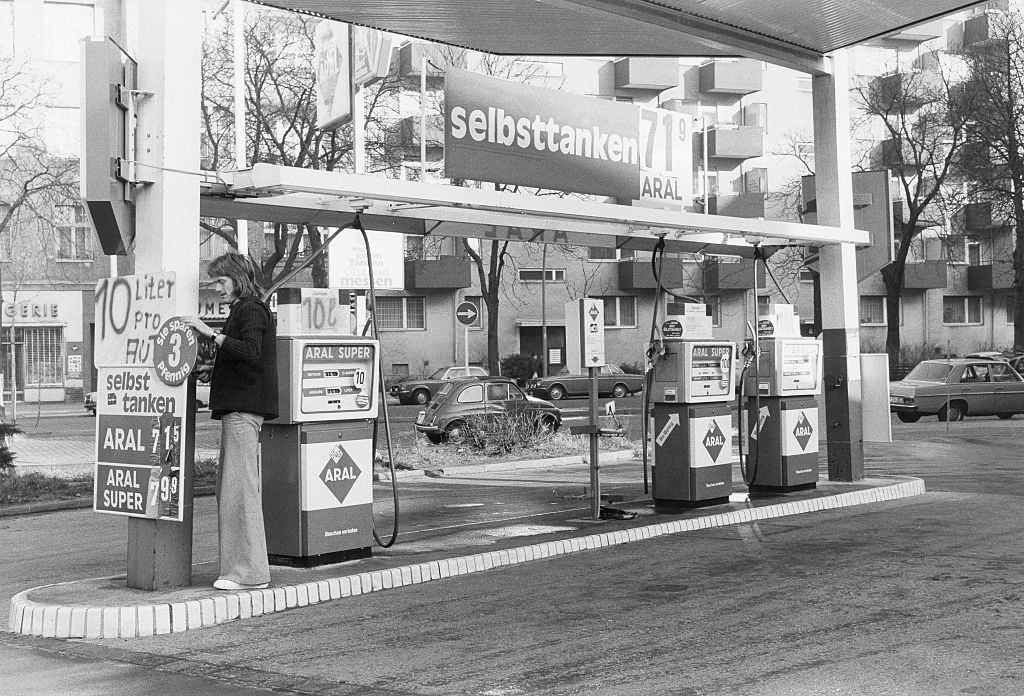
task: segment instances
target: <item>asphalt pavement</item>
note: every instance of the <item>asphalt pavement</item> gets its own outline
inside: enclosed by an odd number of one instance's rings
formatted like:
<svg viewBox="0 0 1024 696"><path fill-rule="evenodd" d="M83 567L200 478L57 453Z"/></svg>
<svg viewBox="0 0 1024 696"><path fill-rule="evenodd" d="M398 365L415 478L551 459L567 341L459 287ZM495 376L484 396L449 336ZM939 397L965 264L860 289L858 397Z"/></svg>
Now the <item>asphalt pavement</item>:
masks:
<svg viewBox="0 0 1024 696"><path fill-rule="evenodd" d="M624 498L615 506L638 514L633 520L590 520L585 489L589 474L581 461L446 471L443 477L402 479L403 532L393 549L375 549L374 558L305 571L275 568L273 587L286 596L264 600L263 614L233 621L244 607L199 584L175 597L146 596L145 605L197 603L196 630L186 609L183 629L136 638L142 601L135 604L134 628L123 620L124 521L82 510L4 519L5 560L0 571L4 600L25 590L43 607L95 606L107 592L118 610L115 637L71 639L5 634L0 639L1 693L253 693L270 688L289 693L400 694L1022 694L1020 589L1024 584L1019 548L1019 422L975 421L947 430L935 422L896 430L909 438L890 445L869 445L869 478L854 485L822 481L815 492L750 498L738 482L730 504L671 514L655 510L643 490L639 464L631 459L605 463L603 491ZM196 500L194 581L212 581L216 554L212 498ZM388 491L378 483L378 523L388 532ZM28 623L29 633L58 625L56 611Z"/></svg>

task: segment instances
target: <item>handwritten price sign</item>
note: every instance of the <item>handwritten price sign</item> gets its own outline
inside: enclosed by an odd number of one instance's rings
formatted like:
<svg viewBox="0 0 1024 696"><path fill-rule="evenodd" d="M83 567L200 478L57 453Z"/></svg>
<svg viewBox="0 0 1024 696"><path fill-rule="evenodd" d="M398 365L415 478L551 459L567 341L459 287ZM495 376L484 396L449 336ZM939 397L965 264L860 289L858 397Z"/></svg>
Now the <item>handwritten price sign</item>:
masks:
<svg viewBox="0 0 1024 696"><path fill-rule="evenodd" d="M96 350L95 351L95 367L117 367L152 366L154 358L154 340L164 321L176 314L175 296L177 285L174 272L143 274L101 279L95 289Z"/></svg>

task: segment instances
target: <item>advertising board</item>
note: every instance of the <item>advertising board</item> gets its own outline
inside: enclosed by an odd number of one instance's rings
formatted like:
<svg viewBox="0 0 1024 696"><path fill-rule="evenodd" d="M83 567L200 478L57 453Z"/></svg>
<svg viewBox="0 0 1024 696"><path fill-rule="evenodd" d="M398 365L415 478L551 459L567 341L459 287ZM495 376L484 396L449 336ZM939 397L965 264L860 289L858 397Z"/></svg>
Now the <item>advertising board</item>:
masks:
<svg viewBox="0 0 1024 696"><path fill-rule="evenodd" d="M187 378L193 368L198 349L198 338L180 317L175 317L177 284L174 272L105 278L97 283L95 291L97 393L96 454L94 510L102 513L182 521L181 496L184 484Z"/></svg>
<svg viewBox="0 0 1024 696"><path fill-rule="evenodd" d="M629 199L653 198L668 199L687 204L692 203L692 121L684 114L566 93L500 79L450 67L445 76L445 174L450 178L465 178Z"/></svg>

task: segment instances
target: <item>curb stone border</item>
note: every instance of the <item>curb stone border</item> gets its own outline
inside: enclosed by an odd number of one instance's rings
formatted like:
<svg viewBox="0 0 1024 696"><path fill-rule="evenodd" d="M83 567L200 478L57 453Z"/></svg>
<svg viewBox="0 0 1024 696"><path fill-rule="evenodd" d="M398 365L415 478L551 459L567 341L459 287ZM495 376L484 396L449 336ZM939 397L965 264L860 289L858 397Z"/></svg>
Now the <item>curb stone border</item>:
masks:
<svg viewBox="0 0 1024 696"><path fill-rule="evenodd" d="M732 511L640 527L463 556L287 586L244 592L228 593L182 602L121 606L43 605L28 598L36 588L20 592L11 599L9 629L12 633L53 638L83 638L87 639L130 638L181 632L367 593L423 583L576 552L612 546L673 534L917 496L925 493L924 480L912 478L884 486L816 498Z"/></svg>

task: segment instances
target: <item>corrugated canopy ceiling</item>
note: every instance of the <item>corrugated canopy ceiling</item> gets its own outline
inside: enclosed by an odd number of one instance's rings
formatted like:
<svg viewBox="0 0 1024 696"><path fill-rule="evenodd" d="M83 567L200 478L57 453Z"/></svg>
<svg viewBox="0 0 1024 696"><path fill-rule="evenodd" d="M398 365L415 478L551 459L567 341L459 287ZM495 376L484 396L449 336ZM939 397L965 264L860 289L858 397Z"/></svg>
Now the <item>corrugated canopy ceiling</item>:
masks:
<svg viewBox="0 0 1024 696"><path fill-rule="evenodd" d="M266 5L305 12L410 36L498 54L528 55L665 56L699 56L744 55L808 71L826 70L822 55L889 34L980 3L960 0L659 0L400 0L256 0Z"/></svg>

